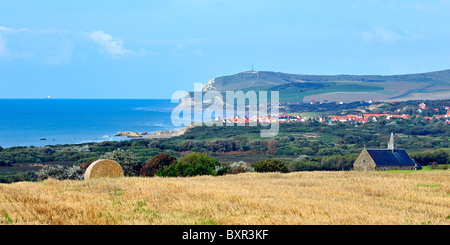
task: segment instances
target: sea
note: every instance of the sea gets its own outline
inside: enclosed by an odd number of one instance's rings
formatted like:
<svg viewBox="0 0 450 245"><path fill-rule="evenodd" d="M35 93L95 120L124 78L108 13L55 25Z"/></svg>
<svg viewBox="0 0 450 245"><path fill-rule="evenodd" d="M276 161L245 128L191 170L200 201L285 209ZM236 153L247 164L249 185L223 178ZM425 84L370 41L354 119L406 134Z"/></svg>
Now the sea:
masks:
<svg viewBox="0 0 450 245"><path fill-rule="evenodd" d="M143 133L152 133L156 131L177 130L181 128L173 125L171 119L172 110L178 105L170 100L158 99L0 99L0 146L4 148L16 146L39 146L63 144L74 144L90 142L113 141L127 140L127 138L115 136L119 131L129 131Z"/></svg>

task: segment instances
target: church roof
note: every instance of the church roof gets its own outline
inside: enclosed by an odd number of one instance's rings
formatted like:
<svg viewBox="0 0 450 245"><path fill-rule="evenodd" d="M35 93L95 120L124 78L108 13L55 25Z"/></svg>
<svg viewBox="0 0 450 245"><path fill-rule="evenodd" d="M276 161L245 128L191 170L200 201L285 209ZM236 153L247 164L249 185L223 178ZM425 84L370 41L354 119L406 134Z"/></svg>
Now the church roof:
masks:
<svg viewBox="0 0 450 245"><path fill-rule="evenodd" d="M409 155L406 151L405 149L390 150L386 149L367 149L368 152L376 164L376 165L391 166L413 166L417 164L418 165Z"/></svg>

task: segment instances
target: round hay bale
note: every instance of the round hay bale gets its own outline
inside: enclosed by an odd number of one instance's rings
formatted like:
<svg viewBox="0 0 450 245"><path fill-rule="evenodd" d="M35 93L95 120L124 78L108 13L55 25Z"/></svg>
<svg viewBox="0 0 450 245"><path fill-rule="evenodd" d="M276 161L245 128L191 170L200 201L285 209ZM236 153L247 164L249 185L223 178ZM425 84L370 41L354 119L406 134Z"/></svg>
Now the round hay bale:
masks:
<svg viewBox="0 0 450 245"><path fill-rule="evenodd" d="M85 180L95 178L119 178L124 176L124 173L122 168L116 161L110 160L100 159L90 164L88 168L86 169L84 177Z"/></svg>

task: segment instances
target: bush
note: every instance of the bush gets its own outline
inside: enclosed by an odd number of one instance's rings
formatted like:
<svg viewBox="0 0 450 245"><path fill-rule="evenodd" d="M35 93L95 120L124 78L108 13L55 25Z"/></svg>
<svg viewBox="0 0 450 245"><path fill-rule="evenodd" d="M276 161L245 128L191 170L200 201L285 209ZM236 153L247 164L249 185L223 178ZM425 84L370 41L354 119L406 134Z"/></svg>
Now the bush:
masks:
<svg viewBox="0 0 450 245"><path fill-rule="evenodd" d="M118 162L121 166L124 172L125 177L126 176L137 176L141 167L139 160L137 159L131 151L119 149L114 150L114 151L106 153L101 157L99 158L104 159L112 160Z"/></svg>
<svg viewBox="0 0 450 245"><path fill-rule="evenodd" d="M208 149L209 150L213 152L223 152L238 151L242 150L242 146L240 141L238 140L227 140L219 139L215 139L213 140L205 143Z"/></svg>
<svg viewBox="0 0 450 245"><path fill-rule="evenodd" d="M250 164L243 161L238 161L240 162L233 162L230 164L229 165L229 169L227 173L231 174L235 174L249 172L255 172L255 170Z"/></svg>
<svg viewBox="0 0 450 245"><path fill-rule="evenodd" d="M12 163L10 161L6 161L0 160L0 167L12 167Z"/></svg>
<svg viewBox="0 0 450 245"><path fill-rule="evenodd" d="M220 163L215 159L216 158L211 157L206 154L200 153L191 153L181 158L181 162L184 164L188 165L197 164L203 164L206 166L210 167L214 167Z"/></svg>
<svg viewBox="0 0 450 245"><path fill-rule="evenodd" d="M301 152L302 152L301 148L299 148L295 146L290 145L286 145L277 149L276 154L277 155L297 155Z"/></svg>
<svg viewBox="0 0 450 245"><path fill-rule="evenodd" d="M290 171L292 172L297 171L312 171L321 170L321 166L320 162L315 161L307 159L301 159L303 160L292 162L288 165L289 172Z"/></svg>
<svg viewBox="0 0 450 245"><path fill-rule="evenodd" d="M98 159L94 159L96 160L91 160L87 162L83 162L76 165L79 167L84 171L86 171L86 170L90 165L91 164Z"/></svg>
<svg viewBox="0 0 450 245"><path fill-rule="evenodd" d="M157 155L156 155L143 166L139 172L139 176L144 176L149 177L153 176L157 173L158 169L165 168L169 166L177 163L177 159L174 157L166 153L161 153Z"/></svg>
<svg viewBox="0 0 450 245"><path fill-rule="evenodd" d="M435 162L431 164L431 169L436 170L448 170L450 169L450 165L448 164L440 165Z"/></svg>
<svg viewBox="0 0 450 245"><path fill-rule="evenodd" d="M250 164L243 161L238 161L240 162L232 162L228 164L225 164L220 166L216 166L215 170L216 174L217 175L232 174L236 174L248 172L255 172L255 170Z"/></svg>
<svg viewBox="0 0 450 245"><path fill-rule="evenodd" d="M322 169L327 170L344 170L346 162L346 161L343 156L337 155L333 155L333 156L324 157L321 161Z"/></svg>
<svg viewBox="0 0 450 245"><path fill-rule="evenodd" d="M201 150L203 146L202 142L195 140L186 140L181 143L181 147L183 151L187 151L192 150L197 151Z"/></svg>
<svg viewBox="0 0 450 245"><path fill-rule="evenodd" d="M423 166L430 165L434 163L439 164L446 164L448 163L450 158L448 153L446 151L442 150L435 150L433 151L423 152L419 153L415 153L411 154L411 157L421 165Z"/></svg>
<svg viewBox="0 0 450 245"><path fill-rule="evenodd" d="M84 179L84 171L78 166L71 166L73 167L66 168L66 175L67 179L74 180L80 180Z"/></svg>
<svg viewBox="0 0 450 245"><path fill-rule="evenodd" d="M216 175L216 172L214 171L215 167L219 165L219 163L216 159L209 156L205 154L197 153L191 153L181 158L181 161L175 164L169 165L167 168L159 169L156 174L157 176L170 177L184 177L202 175Z"/></svg>
<svg viewBox="0 0 450 245"><path fill-rule="evenodd" d="M227 174L230 169L230 167L226 164L224 165L219 165L215 167L214 171L217 176L221 176Z"/></svg>
<svg viewBox="0 0 450 245"><path fill-rule="evenodd" d="M311 156L309 155L314 155L315 153L313 149L309 147L302 147L300 151L302 155L306 155Z"/></svg>
<svg viewBox="0 0 450 245"><path fill-rule="evenodd" d="M68 179L73 180L79 180L83 179L84 175L84 171L78 166L73 166L69 168L65 167L61 165L44 165L40 170L36 172L36 176L37 180L45 180L43 179L53 178L59 180L64 180Z"/></svg>
<svg viewBox="0 0 450 245"><path fill-rule="evenodd" d="M258 161L252 166L255 170L257 172L280 172L285 173L289 172L289 171L286 164L282 161L277 159L267 158L268 159Z"/></svg>
<svg viewBox="0 0 450 245"><path fill-rule="evenodd" d="M37 180L40 181L48 178L52 178L60 180L65 179L64 167L61 165L45 165L38 171L36 173Z"/></svg>
<svg viewBox="0 0 450 245"><path fill-rule="evenodd" d="M275 140L266 140L268 141L264 141L264 144L267 149L267 152L270 154L275 154L277 150L280 145L279 141Z"/></svg>
<svg viewBox="0 0 450 245"><path fill-rule="evenodd" d="M342 155L344 154L343 150L338 148L332 147L330 148L325 148L321 149L316 153L319 155L323 156L338 155Z"/></svg>

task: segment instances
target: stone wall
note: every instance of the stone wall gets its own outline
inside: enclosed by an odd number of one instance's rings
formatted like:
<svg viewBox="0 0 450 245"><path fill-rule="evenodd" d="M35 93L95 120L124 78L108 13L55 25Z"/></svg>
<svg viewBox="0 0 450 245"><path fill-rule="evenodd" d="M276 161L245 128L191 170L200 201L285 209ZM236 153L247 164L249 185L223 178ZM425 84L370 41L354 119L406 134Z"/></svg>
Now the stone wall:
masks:
<svg viewBox="0 0 450 245"><path fill-rule="evenodd" d="M367 151L365 147L358 157L355 161L353 165L355 171L375 171L376 169L376 165L375 163L368 152Z"/></svg>

